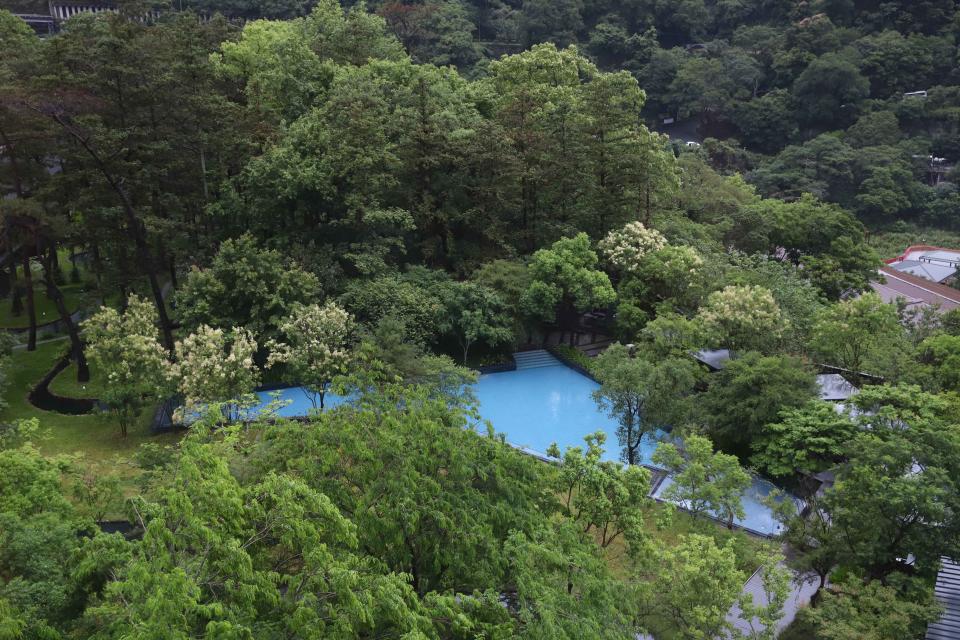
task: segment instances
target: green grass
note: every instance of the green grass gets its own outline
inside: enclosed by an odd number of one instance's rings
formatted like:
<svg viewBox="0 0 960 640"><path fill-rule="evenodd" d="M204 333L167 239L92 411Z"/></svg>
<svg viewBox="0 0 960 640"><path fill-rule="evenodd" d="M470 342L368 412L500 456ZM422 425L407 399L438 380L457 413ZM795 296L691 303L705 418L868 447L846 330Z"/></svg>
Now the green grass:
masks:
<svg viewBox="0 0 960 640"><path fill-rule="evenodd" d="M878 251L883 259L891 259L901 254L908 246L922 244L926 244L951 248L960 248L960 233L931 228L918 227L910 225L901 225L889 230L877 232L868 237L868 243Z"/></svg>
<svg viewBox="0 0 960 640"><path fill-rule="evenodd" d="M69 250L61 248L58 252L59 260L65 281L60 287L65 299L66 306L71 313L83 305L91 302L94 296L95 288L92 284L94 277L92 272L82 263L78 263L77 268L79 282L71 282L73 266L69 258ZM48 323L59 319L59 314L53 301L47 297L45 288L42 284L43 270L34 259L31 270L34 286L34 301L38 324ZM29 324L26 308L16 317L12 312L12 296L8 296L5 300L0 301L0 328L27 328ZM22 284L23 280L22 269L18 273L18 282ZM27 298L23 295L22 301L25 306Z"/></svg>
<svg viewBox="0 0 960 640"><path fill-rule="evenodd" d="M39 285L35 287L34 301L38 325L58 320L60 316L53 301L48 298L44 288ZM0 302L0 327L7 328L26 328L30 325L26 308L26 299L25 295L22 300L25 307L19 315L12 314L12 300L8 298ZM81 284L67 284L61 286L67 308L71 313L89 300L90 296L85 285Z"/></svg>
<svg viewBox="0 0 960 640"><path fill-rule="evenodd" d="M74 398L90 398L95 399L100 398L104 387L104 381L98 374L97 370L91 365L90 370L91 375L89 381L82 383L77 382L77 369L75 364L71 363L68 367L59 373L53 380L48 387L52 393L60 396Z"/></svg>
<svg viewBox="0 0 960 640"><path fill-rule="evenodd" d="M74 455L80 458L80 463L88 466L94 471L118 473L124 479L131 479L138 472L132 463L133 453L143 442L174 443L179 439L179 434L167 434L156 436L150 433L149 427L152 411L146 410L129 429L129 435L125 438L121 437L115 418L109 413L96 413L74 416L39 410L26 399L30 389L41 379L67 347L67 340L43 343L33 352L18 350L12 355L8 373L9 384L5 394L8 405L0 415L0 420L9 421L17 419L37 418L41 428L40 440L36 444L42 452L48 455Z"/></svg>

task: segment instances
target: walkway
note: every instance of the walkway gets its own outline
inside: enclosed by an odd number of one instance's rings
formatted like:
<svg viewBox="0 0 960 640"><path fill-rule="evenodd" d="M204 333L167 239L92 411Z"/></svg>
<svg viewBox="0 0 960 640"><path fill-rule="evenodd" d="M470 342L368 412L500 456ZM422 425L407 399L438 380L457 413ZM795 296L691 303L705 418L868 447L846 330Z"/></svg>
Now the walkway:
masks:
<svg viewBox="0 0 960 640"><path fill-rule="evenodd" d="M794 579L791 584L791 590L783 606L783 615L777 623L777 633L779 633L793 622L800 608L807 605L816 590L816 581L802 580L794 573ZM752 627L750 622L741 618L741 610L735 603L726 617L742 635L749 637L750 633L764 629L755 618ZM755 604L767 605L767 601L762 582L762 573L758 569L744 585L743 593L751 595ZM787 566L781 563L782 568Z"/></svg>

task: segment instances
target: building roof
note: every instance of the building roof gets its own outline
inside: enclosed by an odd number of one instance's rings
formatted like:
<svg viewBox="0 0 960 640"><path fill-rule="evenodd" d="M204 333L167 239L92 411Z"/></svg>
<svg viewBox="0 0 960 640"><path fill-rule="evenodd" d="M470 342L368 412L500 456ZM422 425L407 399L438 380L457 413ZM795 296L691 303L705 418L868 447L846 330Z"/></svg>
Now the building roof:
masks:
<svg viewBox="0 0 960 640"><path fill-rule="evenodd" d="M907 273L935 282L943 282L956 274L960 263L960 249L952 249L928 245L914 245L907 248L904 253L885 262L892 268Z"/></svg>
<svg viewBox="0 0 960 640"><path fill-rule="evenodd" d="M898 271L888 266L884 266L879 271L885 282L872 282L871 286L885 301L892 302L899 298L903 298L908 304L918 304L939 305L942 311L946 311L960 307L960 290L906 273Z"/></svg>
<svg viewBox="0 0 960 640"><path fill-rule="evenodd" d="M942 282L952 276L956 273L956 267L946 264L916 260L906 260L899 262L890 264L890 267L898 271L911 274L934 282Z"/></svg>
<svg viewBox="0 0 960 640"><path fill-rule="evenodd" d="M957 640L960 636L960 564L945 557L941 559L941 570L938 575L935 590L936 599L944 608L944 612L940 619L928 626L926 640Z"/></svg>
<svg viewBox="0 0 960 640"><path fill-rule="evenodd" d="M819 388L821 399L827 401L835 401L846 400L859 392L859 389L850 383L839 374L821 374L816 377L816 381Z"/></svg>
<svg viewBox="0 0 960 640"><path fill-rule="evenodd" d="M710 350L704 349L693 354L695 359L704 364L713 371L718 371L724 368L727 362L731 357L731 353L729 349L720 349Z"/></svg>

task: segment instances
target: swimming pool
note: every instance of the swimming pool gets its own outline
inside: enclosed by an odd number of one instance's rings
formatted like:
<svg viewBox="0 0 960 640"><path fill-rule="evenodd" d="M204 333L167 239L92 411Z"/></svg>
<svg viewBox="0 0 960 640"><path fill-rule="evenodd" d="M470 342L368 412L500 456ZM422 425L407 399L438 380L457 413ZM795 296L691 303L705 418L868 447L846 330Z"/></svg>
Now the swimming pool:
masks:
<svg viewBox="0 0 960 640"><path fill-rule="evenodd" d="M552 364L506 372L481 375L475 388L480 414L483 420L489 421L498 433L503 433L512 445L543 456L552 443L556 443L562 451L573 446L585 447L584 437L596 431L603 431L606 435L604 460L620 460L620 447L616 436L617 422L599 409L591 395L600 385L554 359ZM647 437L642 441L640 455L642 462L649 463L656 445L654 437Z"/></svg>
<svg viewBox="0 0 960 640"><path fill-rule="evenodd" d="M585 446L584 437L598 430L606 434L604 460L620 460L620 448L616 436L617 422L599 409L591 394L600 387L596 382L566 366L550 354L541 351L516 354L517 370L480 375L474 389L482 422L488 421L511 445L542 458L551 444L556 443L562 451L571 446ZM755 477L752 485L743 495L744 519L735 521L737 525L761 535L776 535L781 527L763 501L775 488L770 482ZM264 404L252 410L257 413L268 403L277 399L282 406L274 410L276 416L297 417L307 415L312 411L312 404L301 388L287 388L282 390L257 392ZM640 452L641 462L649 465L659 437L666 435L660 432L643 440ZM330 408L346 402L345 398L329 394L325 397L325 407ZM672 481L668 476L657 487L652 497L660 498Z"/></svg>
<svg viewBox="0 0 960 640"><path fill-rule="evenodd" d="M763 479L754 477L752 484L742 496L742 504L745 515L743 519L735 518L734 522L737 526L762 535L771 536L780 533L782 526L774 517L772 510L763 503L776 488L773 484ZM666 476L651 496L664 501L663 494L673 483L672 477ZM778 503L787 498L781 496L777 499ZM682 507L683 505L674 501L670 501Z"/></svg>

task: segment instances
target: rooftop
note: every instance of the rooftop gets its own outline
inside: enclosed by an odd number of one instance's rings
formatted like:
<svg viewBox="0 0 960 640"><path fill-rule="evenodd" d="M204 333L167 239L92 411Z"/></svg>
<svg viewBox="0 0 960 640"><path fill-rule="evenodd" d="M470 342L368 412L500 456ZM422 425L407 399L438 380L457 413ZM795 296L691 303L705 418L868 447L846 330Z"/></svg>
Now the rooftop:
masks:
<svg viewBox="0 0 960 640"><path fill-rule="evenodd" d="M816 377L821 400L830 401L837 401L846 400L859 392L859 389L838 374L821 374Z"/></svg>
<svg viewBox="0 0 960 640"><path fill-rule="evenodd" d="M941 559L941 570L938 576L935 589L935 597L944 608L944 612L940 620L928 626L926 640L955 640L960 637L960 564L945 557Z"/></svg>
<svg viewBox="0 0 960 640"><path fill-rule="evenodd" d="M900 298L904 299L908 304L916 304L939 305L942 310L946 311L960 307L960 290L941 284L904 272L897 271L889 266L884 266L879 271L885 282L872 282L871 287L887 302L893 302Z"/></svg>
<svg viewBox="0 0 960 640"><path fill-rule="evenodd" d="M713 371L718 371L724 368L727 362L731 357L731 353L729 349L703 349L693 354L695 359L704 364Z"/></svg>
<svg viewBox="0 0 960 640"><path fill-rule="evenodd" d="M954 276L960 266L960 250L939 247L928 245L915 245L907 248L903 254L887 261L889 267L898 271L911 274L933 282L942 282Z"/></svg>

